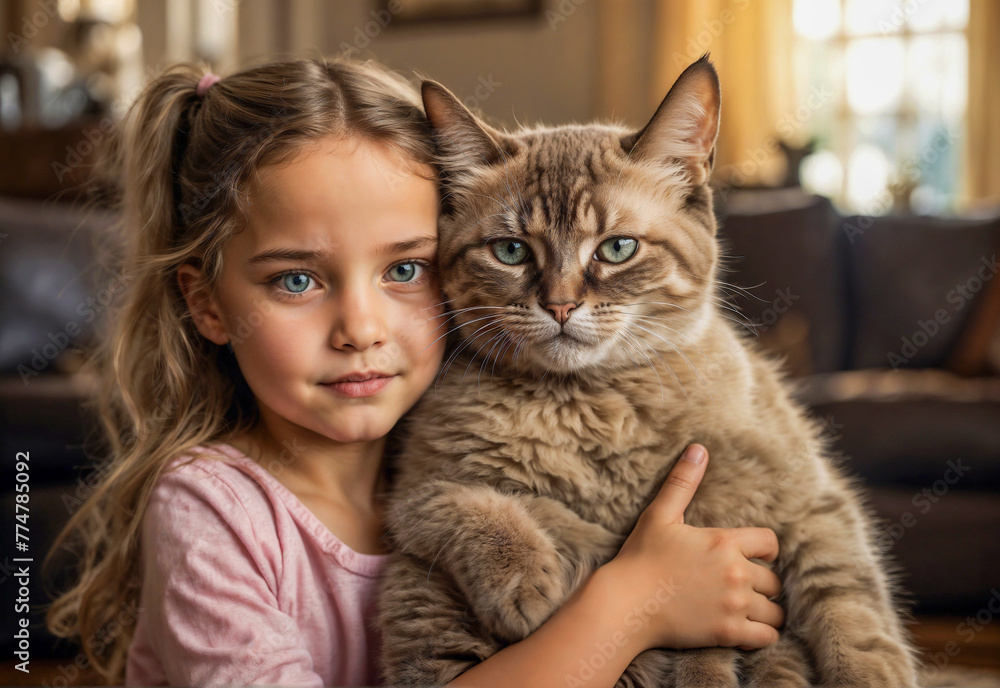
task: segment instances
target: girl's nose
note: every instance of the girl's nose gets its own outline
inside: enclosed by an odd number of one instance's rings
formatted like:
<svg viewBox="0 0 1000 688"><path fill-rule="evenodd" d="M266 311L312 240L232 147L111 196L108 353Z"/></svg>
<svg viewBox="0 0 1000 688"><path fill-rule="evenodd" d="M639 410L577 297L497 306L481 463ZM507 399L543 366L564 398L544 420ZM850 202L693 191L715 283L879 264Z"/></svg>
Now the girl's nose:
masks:
<svg viewBox="0 0 1000 688"><path fill-rule="evenodd" d="M359 351L363 351L377 344L386 342L388 331L384 310L377 293L370 289L348 289L337 302L335 306L336 312L331 335L331 342L334 348L341 349L351 348Z"/></svg>

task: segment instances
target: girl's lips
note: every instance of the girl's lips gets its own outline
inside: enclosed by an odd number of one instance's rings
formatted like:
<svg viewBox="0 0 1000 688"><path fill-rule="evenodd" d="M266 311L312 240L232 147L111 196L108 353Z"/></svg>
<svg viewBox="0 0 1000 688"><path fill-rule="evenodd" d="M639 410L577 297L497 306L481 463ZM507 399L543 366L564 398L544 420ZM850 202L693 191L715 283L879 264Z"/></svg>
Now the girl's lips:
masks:
<svg viewBox="0 0 1000 688"><path fill-rule="evenodd" d="M321 384L321 386L330 390L339 395L353 398L373 396L387 386L395 376L373 378L368 380L355 382L338 382Z"/></svg>

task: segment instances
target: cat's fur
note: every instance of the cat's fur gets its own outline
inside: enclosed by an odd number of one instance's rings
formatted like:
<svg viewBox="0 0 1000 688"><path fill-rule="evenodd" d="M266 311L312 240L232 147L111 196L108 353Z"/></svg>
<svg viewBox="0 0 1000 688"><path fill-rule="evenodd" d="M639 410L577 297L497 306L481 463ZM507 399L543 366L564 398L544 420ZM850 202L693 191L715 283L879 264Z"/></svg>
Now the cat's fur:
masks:
<svg viewBox="0 0 1000 688"><path fill-rule="evenodd" d="M718 250L708 177L712 167L721 98L715 70L705 57L684 71L645 129L635 133L610 124L499 131L478 120L441 85L424 82L424 104L439 141L446 202L440 225L439 266L451 313L439 332L457 328L439 381L407 416L388 518L395 552L379 596L379 621L384 633L382 669L389 684L442 684L539 626L595 568L613 557L686 445L702 442L711 453L707 472L684 518L696 526L765 526L777 531L781 549L775 568L783 583L787 620L778 642L757 652L720 648L681 651L647 650L634 660L618 685L782 688L808 685L891 688L916 685L915 658L895 606L893 585L873 544L871 523L854 486L828 458L820 430L789 397L778 368L738 331L714 297ZM618 264L593 258L603 240L621 236L638 239L636 254ZM528 261L510 266L495 257L488 240L515 237L532 250ZM545 306L576 303L564 324Z"/></svg>

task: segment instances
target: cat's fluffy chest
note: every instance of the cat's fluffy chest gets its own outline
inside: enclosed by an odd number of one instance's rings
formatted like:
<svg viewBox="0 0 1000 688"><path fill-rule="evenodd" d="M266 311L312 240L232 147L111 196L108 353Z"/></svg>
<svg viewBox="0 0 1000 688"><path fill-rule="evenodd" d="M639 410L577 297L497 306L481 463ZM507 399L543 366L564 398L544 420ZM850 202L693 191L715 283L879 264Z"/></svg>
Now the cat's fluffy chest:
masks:
<svg viewBox="0 0 1000 688"><path fill-rule="evenodd" d="M695 441L707 444L711 454L710 468L692 506L692 518L703 525L765 524L759 519L777 520L777 514L765 514L777 491L787 487L773 480L782 453L792 454L792 438L768 438L765 423L751 428L739 412L739 400L713 400L707 392L685 394L671 385L660 386L650 371L633 371L611 381L533 380L496 376L478 386L450 384L424 400L414 415L412 447L427 447L429 460L450 464L450 478L471 482L488 481L552 497L569 506L582 517L620 533L627 533L685 447ZM442 466L417 467L412 475L417 480Z"/></svg>

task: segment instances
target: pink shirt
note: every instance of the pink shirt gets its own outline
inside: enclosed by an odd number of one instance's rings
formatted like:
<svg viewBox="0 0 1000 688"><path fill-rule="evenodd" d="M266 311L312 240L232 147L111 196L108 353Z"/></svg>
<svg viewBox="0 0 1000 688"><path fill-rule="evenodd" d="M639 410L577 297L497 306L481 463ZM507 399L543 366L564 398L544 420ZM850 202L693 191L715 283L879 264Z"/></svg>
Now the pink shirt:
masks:
<svg viewBox="0 0 1000 688"><path fill-rule="evenodd" d="M126 685L272 684L310 686L361 686L381 683L375 663L381 636L371 623L377 579L390 555L359 554L343 543L272 474L229 444L215 445L229 458L197 458L192 464L164 473L156 484L142 526L142 590L137 625L126 666ZM170 466L191 458L192 454L176 458ZM200 445L192 453L209 451Z"/></svg>

